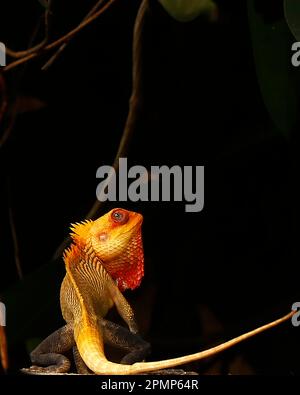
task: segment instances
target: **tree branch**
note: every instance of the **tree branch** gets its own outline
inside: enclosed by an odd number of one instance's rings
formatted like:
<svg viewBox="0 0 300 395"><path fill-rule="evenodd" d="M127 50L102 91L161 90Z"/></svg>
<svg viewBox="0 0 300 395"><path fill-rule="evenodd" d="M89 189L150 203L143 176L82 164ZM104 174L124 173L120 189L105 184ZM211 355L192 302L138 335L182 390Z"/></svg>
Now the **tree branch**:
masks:
<svg viewBox="0 0 300 395"><path fill-rule="evenodd" d="M139 9L135 22L133 38L133 58L132 81L132 91L129 106L129 110L123 133L121 137L117 152L113 163L113 167L117 173L119 166L119 158L127 156L129 146L136 127L138 115L142 106L142 95L143 89L142 85L143 81L142 52L142 43L143 39L144 23L149 10L149 0L143 0ZM87 214L86 219L94 218L99 212L101 210L103 203L97 200ZM68 237L63 241L54 254L53 259L56 260L61 256L64 250L70 242L70 238ZM108 177L108 182L110 181L111 173Z"/></svg>
<svg viewBox="0 0 300 395"><path fill-rule="evenodd" d="M48 3L49 4L47 9L46 9L44 17L45 21L45 36L43 40L38 44L32 47L27 50L21 51L14 51L8 48L6 48L6 54L11 57L14 58L22 58L39 51L48 43L49 37L49 20L51 13L51 8L52 0L49 0Z"/></svg>
<svg viewBox="0 0 300 395"><path fill-rule="evenodd" d="M57 51L45 64L41 69L45 71L49 69L49 68L62 53L65 49L69 43L71 39L69 39L69 40L61 45ZM98 1L87 14L82 21L83 22L85 21L93 15L102 5L106 0L98 0Z"/></svg>
<svg viewBox="0 0 300 395"><path fill-rule="evenodd" d="M23 279L23 274L20 257L19 252L19 244L16 230L14 218L13 214L12 209L13 208L9 207L9 219L11 231L13 242L14 252L15 258L15 262L18 275L21 280Z"/></svg>
<svg viewBox="0 0 300 395"><path fill-rule="evenodd" d="M93 22L105 12L116 0L109 0L107 4L105 4L102 8L87 19L79 24L78 26L59 39L37 50L38 51L25 56L11 63L4 68L5 73L6 72L18 66L38 57L39 56L63 44L68 41L76 35L83 29Z"/></svg>
<svg viewBox="0 0 300 395"><path fill-rule="evenodd" d="M8 364L8 359L7 340L6 335L5 328L0 325L0 362L5 372L7 371L9 363Z"/></svg>

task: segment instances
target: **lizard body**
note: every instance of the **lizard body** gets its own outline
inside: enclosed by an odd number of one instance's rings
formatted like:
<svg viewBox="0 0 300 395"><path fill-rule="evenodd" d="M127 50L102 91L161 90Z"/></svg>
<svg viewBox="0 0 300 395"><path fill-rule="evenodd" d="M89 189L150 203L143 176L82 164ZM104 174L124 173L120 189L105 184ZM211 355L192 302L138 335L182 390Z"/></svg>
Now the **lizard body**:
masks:
<svg viewBox="0 0 300 395"><path fill-rule="evenodd" d="M77 368L81 373L112 374L120 375L144 373L177 366L214 355L260 332L278 324L290 318L293 312L280 319L208 350L185 356L157 362L137 362L144 359L149 351L149 345L139 337L133 311L121 292L127 289L134 289L139 286L144 273L144 259L141 232L142 215L121 209L115 209L94 221L87 221L73 225L71 235L74 242L69 249L65 250L64 259L66 270L66 275L62 283L60 299L62 314L67 324L44 340L31 354L31 359L34 364L47 367L32 366L29 370L33 372L67 372L70 368L70 362L63 354L72 348ZM108 361L104 352L104 346L106 342L117 346L129 351L120 364ZM114 304L128 326L129 330L105 320L106 314Z"/></svg>

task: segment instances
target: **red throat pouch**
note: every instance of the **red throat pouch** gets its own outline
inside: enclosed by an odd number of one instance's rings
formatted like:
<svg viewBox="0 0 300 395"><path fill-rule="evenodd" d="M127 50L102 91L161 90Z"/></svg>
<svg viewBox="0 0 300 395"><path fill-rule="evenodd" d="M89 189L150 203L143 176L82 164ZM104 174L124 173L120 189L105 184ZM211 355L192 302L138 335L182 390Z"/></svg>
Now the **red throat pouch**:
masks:
<svg viewBox="0 0 300 395"><path fill-rule="evenodd" d="M111 262L105 262L104 266L116 282L121 292L127 289L133 289L137 288L140 284L144 274L144 255L141 231L138 231L132 238L128 244L124 252L116 259Z"/></svg>

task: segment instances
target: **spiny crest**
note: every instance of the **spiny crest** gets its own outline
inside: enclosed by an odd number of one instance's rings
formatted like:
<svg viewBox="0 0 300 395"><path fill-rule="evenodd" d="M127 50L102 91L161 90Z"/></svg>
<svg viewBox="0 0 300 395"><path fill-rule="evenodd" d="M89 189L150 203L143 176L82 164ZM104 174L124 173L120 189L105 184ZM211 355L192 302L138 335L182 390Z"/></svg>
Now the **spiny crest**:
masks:
<svg viewBox="0 0 300 395"><path fill-rule="evenodd" d="M65 262L72 259L80 257L80 251L77 246L76 247L73 243L72 245L64 250L63 254L63 258Z"/></svg>
<svg viewBox="0 0 300 395"><path fill-rule="evenodd" d="M63 260L66 261L72 252L72 249L70 248L66 248L63 253Z"/></svg>
<svg viewBox="0 0 300 395"><path fill-rule="evenodd" d="M86 220L84 221L75 223L70 226L71 233L70 235L71 237L75 242L80 244L85 243L86 239L88 238L90 229L93 224L93 220Z"/></svg>

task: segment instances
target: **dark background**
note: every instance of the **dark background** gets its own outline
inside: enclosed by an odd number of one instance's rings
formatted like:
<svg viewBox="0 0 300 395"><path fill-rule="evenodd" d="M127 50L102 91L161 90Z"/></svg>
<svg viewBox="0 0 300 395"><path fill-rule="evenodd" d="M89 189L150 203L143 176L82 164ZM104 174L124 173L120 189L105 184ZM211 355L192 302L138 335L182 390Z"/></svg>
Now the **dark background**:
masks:
<svg viewBox="0 0 300 395"><path fill-rule="evenodd" d="M279 317L287 312L298 298L297 203L295 196L298 124L288 138L276 130L266 109L257 80L245 1L218 1L220 16L217 23L211 24L201 18L184 25L171 19L156 1L151 1L151 15L146 25L144 48L144 98L136 132L129 153L129 164L152 165L205 165L205 209L199 213L185 213L183 203L131 203L118 205L144 214L145 280L138 291L125 293L135 307L143 335L153 346L151 359L166 358L208 347ZM46 73L39 70L49 57L43 57L5 75L11 102L19 95L37 98L46 105L41 109L20 114L10 137L0 153L1 208L0 290L8 309L7 329L12 370L29 365L28 351L33 343L46 336L61 325L58 292L64 269L62 260L52 262L53 253L68 232L69 223L84 219L95 199L96 170L99 166L112 163L126 119L131 86L131 49L133 24L140 0L117 1L105 14L74 38L64 53ZM215 359L190 367L202 373L300 374L297 361L299 329L287 323L234 348ZM0 40L16 50L25 48L43 10L38 1L15 1L1 1L0 12ZM90 1L54 2L52 38L59 37L75 26L94 3ZM10 207L13 212L25 280L20 281L17 275L8 213ZM269 24L283 17L281 2L264 1L257 9ZM107 204L101 212L109 211L115 204Z"/></svg>

